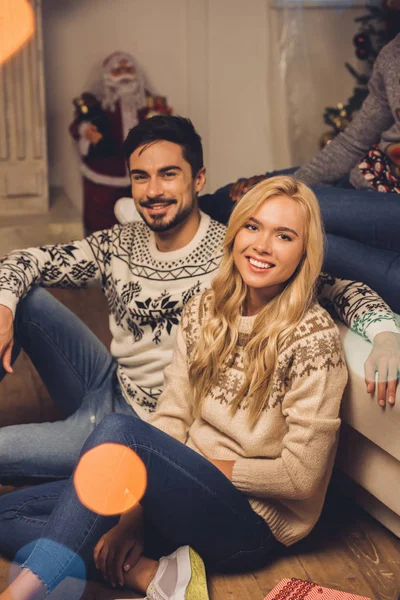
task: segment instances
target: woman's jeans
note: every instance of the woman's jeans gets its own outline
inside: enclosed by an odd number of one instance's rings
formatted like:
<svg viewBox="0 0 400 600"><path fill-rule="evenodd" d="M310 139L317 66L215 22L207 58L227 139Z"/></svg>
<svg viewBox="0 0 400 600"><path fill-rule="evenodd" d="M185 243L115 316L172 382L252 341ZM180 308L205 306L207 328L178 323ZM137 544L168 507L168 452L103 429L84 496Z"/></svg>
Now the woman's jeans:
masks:
<svg viewBox="0 0 400 600"><path fill-rule="evenodd" d="M395 193L385 193L355 189L343 182L336 187L316 186L312 188L316 194L320 205L327 237L324 265L324 271L336 277L359 281L368 285L381 296L395 312L400 313L400 196ZM221 222L227 223L233 205L229 195L230 184L213 193L199 197L200 208ZM269 175L292 174L296 168L266 174Z"/></svg>
<svg viewBox="0 0 400 600"><path fill-rule="evenodd" d="M54 423L24 424L0 428L0 483L26 483L34 479L70 477L84 442L105 415L112 412L120 412L131 415L136 414L123 397L116 376L116 362L102 343L76 316L44 289L38 287L32 289L18 304L14 323L15 337L13 356L14 361L22 346L38 371L52 398L60 409L65 419ZM0 362L0 379L4 378L5 372ZM4 404L8 399L0 397L0 402Z"/></svg>
<svg viewBox="0 0 400 600"><path fill-rule="evenodd" d="M220 571L253 570L265 564L273 550L277 551L281 544L276 541L265 521L252 510L246 497L209 461L183 444L151 425L137 418L119 414L113 414L105 417L85 443L82 454L103 443L123 444L135 451L145 464L148 479L145 493L141 501L145 517L145 556L157 559L183 545L189 544L201 555L207 567ZM13 559L18 552L17 561L33 571L51 591L66 577L82 577L82 564L86 566L88 577L93 573L93 549L100 537L116 523L117 518L100 516L84 507L78 500L72 478L68 482L58 481L20 490L0 497L0 552ZM104 491L111 482L104 480ZM32 551L33 540L39 540ZM100 466L98 476L102 477Z"/></svg>

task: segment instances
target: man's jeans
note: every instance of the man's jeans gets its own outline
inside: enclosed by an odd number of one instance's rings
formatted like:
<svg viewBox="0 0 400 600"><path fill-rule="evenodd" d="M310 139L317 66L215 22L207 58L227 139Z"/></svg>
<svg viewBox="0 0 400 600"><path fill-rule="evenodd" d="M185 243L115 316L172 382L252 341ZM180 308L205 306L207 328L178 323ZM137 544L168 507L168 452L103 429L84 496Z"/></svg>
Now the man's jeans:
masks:
<svg viewBox="0 0 400 600"><path fill-rule="evenodd" d="M131 448L142 460L147 470L147 488L141 501L145 519L145 542L144 555L156 559L171 552L180 546L189 544L201 555L207 567L221 571L254 570L265 564L271 555L281 547L274 537L265 521L253 511L246 497L210 461L152 425L134 417L114 414L106 416L84 444L82 454L104 443L120 444ZM68 482L58 481L23 489L0 497L0 552L31 570L52 590L66 577L83 577L86 569L88 578L93 576L93 549L100 537L117 523L118 517L99 516L82 505L78 499L72 477ZM109 480L103 482L105 492L112 484L112 474ZM33 548L34 540L40 541Z"/></svg>
<svg viewBox="0 0 400 600"><path fill-rule="evenodd" d="M327 242L325 250L324 270L333 276L362 282L368 285L381 296L395 312L400 313L400 196L395 193L384 193L351 188L345 181L335 187L316 186L312 188L316 194L320 205L327 237ZM213 193L199 197L200 208L219 221L226 223L233 206L229 193L231 183ZM296 168L273 172L267 175L293 174Z"/></svg>
<svg viewBox="0 0 400 600"><path fill-rule="evenodd" d="M116 376L116 362L105 347L89 329L70 311L42 288L38 287L31 290L18 304L14 323L15 337L13 361L22 347L29 356L53 399L62 412L65 420L52 423L26 424L0 428L0 483L25 483L38 478L64 478L71 475L84 442L106 413L117 412L134 415L134 411L123 398ZM4 408L9 399L0 397L0 402ZM4 378L5 372L0 364L0 379Z"/></svg>

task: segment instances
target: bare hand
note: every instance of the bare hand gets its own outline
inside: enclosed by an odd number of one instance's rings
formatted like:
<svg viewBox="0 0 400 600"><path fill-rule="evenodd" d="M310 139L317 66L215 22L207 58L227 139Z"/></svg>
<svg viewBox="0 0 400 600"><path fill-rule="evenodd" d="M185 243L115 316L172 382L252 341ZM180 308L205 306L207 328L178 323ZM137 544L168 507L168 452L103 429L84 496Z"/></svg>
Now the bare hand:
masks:
<svg viewBox="0 0 400 600"><path fill-rule="evenodd" d="M3 305L0 305L0 358L4 368L7 373L13 373L13 370L11 366L11 357L14 339L13 320L13 315L11 310L7 307Z"/></svg>
<svg viewBox="0 0 400 600"><path fill-rule="evenodd" d="M118 524L101 537L94 550L94 561L97 569L101 570L105 579L115 588L118 582L119 586L124 586L124 572L128 571L135 566L143 552L144 539L143 527L141 523L135 530L130 531Z"/></svg>
<svg viewBox="0 0 400 600"><path fill-rule="evenodd" d="M232 480L233 466L234 468L235 461L231 460L227 460L211 459L207 457L208 460L215 466L230 480Z"/></svg>
<svg viewBox="0 0 400 600"><path fill-rule="evenodd" d="M96 126L90 123L89 123L86 128L85 128L83 133L85 137L89 140L91 144L96 145L103 137L103 136L98 130Z"/></svg>
<svg viewBox="0 0 400 600"><path fill-rule="evenodd" d="M235 184L232 185L230 189L229 194L233 202L239 201L243 195L249 191L253 186L267 178L265 175L258 175L260 176L255 176L245 179L238 180Z"/></svg>
<svg viewBox="0 0 400 600"><path fill-rule="evenodd" d="M387 400L392 405L395 403L396 391L399 379L400 363L400 334L388 332L382 332L375 336L372 350L364 366L365 378L368 393L374 393L375 389L375 373L378 372L378 383L377 388L378 404L384 408Z"/></svg>

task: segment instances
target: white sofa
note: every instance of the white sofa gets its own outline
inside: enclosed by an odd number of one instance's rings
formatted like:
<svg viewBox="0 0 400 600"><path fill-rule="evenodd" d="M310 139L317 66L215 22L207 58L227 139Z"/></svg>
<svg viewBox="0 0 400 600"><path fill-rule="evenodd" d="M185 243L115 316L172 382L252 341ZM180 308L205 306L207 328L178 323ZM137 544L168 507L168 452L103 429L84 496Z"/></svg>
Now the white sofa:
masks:
<svg viewBox="0 0 400 600"><path fill-rule="evenodd" d="M336 465L346 476L346 491L371 514L400 538L400 383L396 395L396 402L394 406L387 405L384 409L377 404L376 391L373 397L366 392L363 366L371 350L372 346L341 323L337 323L339 328L349 371L349 381L346 388L342 404L342 425ZM400 324L400 316L397 317Z"/></svg>

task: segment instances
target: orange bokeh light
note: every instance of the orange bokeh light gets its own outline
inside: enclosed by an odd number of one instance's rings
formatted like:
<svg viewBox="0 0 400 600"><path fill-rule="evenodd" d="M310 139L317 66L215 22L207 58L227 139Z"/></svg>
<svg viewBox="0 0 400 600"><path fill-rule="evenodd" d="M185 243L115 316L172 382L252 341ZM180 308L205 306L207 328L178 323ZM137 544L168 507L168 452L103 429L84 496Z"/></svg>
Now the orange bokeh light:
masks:
<svg viewBox="0 0 400 600"><path fill-rule="evenodd" d="M77 494L81 502L89 509L99 514L109 516L124 513L140 501L145 491L147 482L147 473L143 462L134 451L123 445L111 443L105 443L90 450L81 457L74 475L74 483Z"/></svg>
<svg viewBox="0 0 400 600"><path fill-rule="evenodd" d="M33 9L28 0L0 0L0 64L6 60L19 50L23 44L27 42L33 35L35 30L35 22Z"/></svg>

